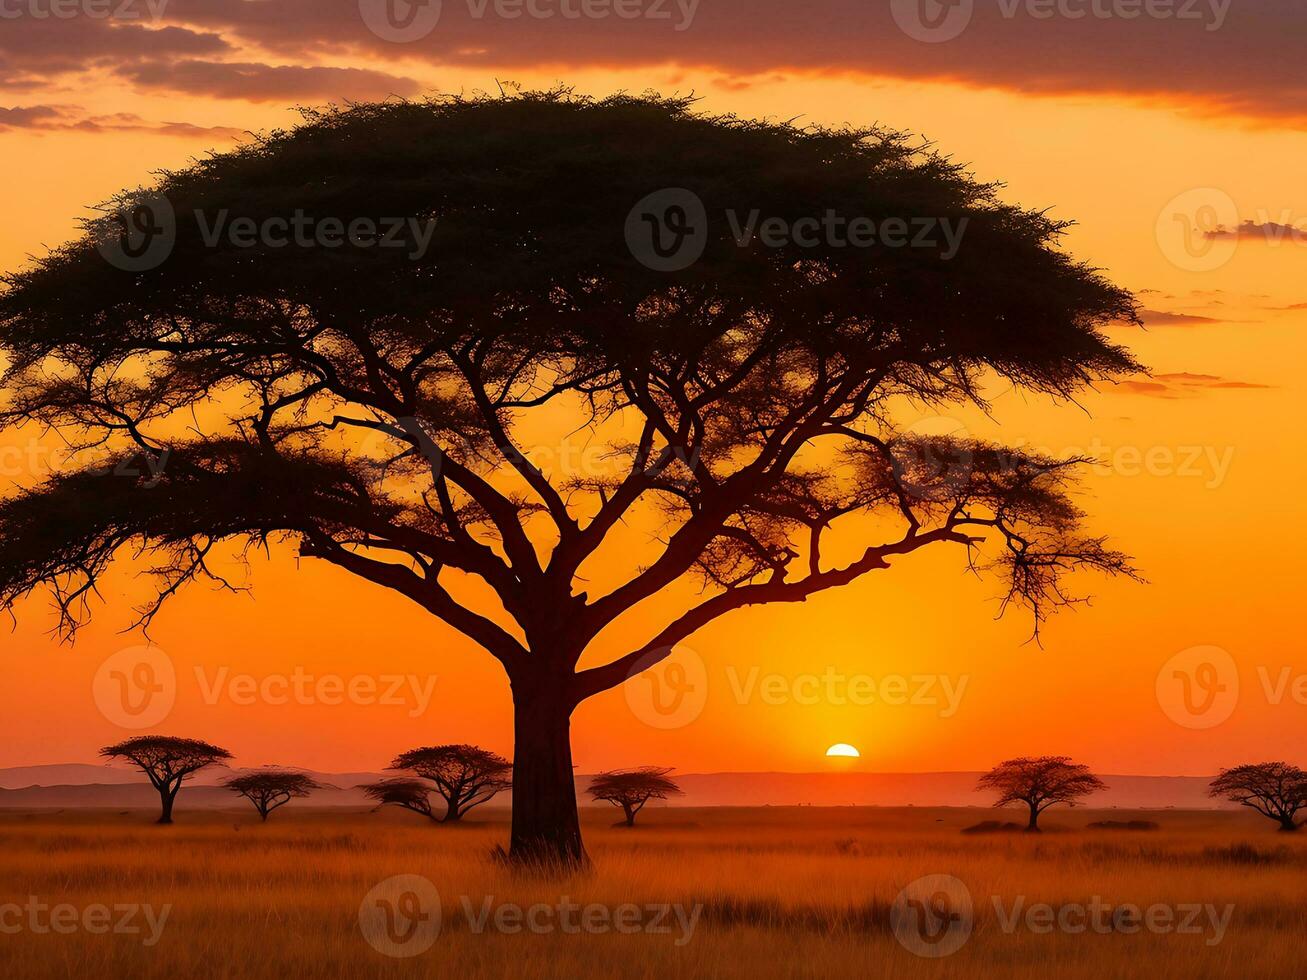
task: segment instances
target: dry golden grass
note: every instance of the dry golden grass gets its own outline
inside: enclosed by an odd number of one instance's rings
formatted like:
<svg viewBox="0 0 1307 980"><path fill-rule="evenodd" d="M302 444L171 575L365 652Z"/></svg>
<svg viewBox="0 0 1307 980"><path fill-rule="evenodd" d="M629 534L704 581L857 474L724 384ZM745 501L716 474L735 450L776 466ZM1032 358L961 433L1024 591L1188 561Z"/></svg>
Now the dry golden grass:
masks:
<svg viewBox="0 0 1307 980"><path fill-rule="evenodd" d="M183 793L177 825L158 828L141 812L0 813L0 907L35 897L43 903L172 905L158 944L147 947L141 934L37 933L0 914L0 977L401 977L446 974L462 978L541 977L793 976L1178 978L1299 976L1307 959L1307 909L1304 905L1307 835L1278 835L1269 823L1241 813L1053 811L1045 834L962 835L960 829L996 814L974 809L779 808L646 811L635 830L608 826L614 814L598 809L584 813L594 871L561 882L515 876L488 856L505 837L504 812L480 811L465 827L436 827L404 812L362 813L287 807L261 826L251 811L187 812ZM1199 935L1004 932L990 896L1034 902L1199 903L1234 906L1227 932L1214 946L1210 929ZM576 904L671 903L703 909L688 943L673 919L671 934L478 933L465 921L461 895L478 910L484 901L556 905L564 895ZM974 933L956 953L940 959L922 959L901 946L889 928L888 908L901 887L921 875L952 874L966 883L975 901ZM366 943L359 926L359 905L375 884L397 873L425 875L440 892L443 929L431 948L407 960L384 956ZM1162 829L1149 832L1089 830L1090 819L1157 819Z"/></svg>

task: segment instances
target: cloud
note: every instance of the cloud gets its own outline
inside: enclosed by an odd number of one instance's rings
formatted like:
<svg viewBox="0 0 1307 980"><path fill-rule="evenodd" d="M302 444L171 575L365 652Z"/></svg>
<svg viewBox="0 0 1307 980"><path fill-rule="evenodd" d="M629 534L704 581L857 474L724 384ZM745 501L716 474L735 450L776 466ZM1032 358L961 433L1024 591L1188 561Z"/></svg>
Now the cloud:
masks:
<svg viewBox="0 0 1307 980"><path fill-rule="evenodd" d="M1258 222L1247 218L1241 224L1234 228L1219 226L1214 230L1205 232L1204 236L1210 240L1227 238L1260 240L1270 244L1278 244L1287 239L1307 242L1307 228L1282 222L1268 221Z"/></svg>
<svg viewBox="0 0 1307 980"><path fill-rule="evenodd" d="M168 64L235 63L226 77L211 72L212 89L182 88L177 91L237 99L356 98L414 90L415 82L336 74L350 69L314 67L330 57L331 64L405 61L418 69L453 65L493 72L518 69L669 69L737 89L798 73L948 82L1038 96L1102 94L1307 129L1307 81L1301 73L1270 70L1267 66L1296 64L1301 58L1301 0L1187 0L1159 6L1168 16L1149 16L1130 4L1131 16L1100 16L1116 5L1064 0L1085 16L1070 17L1034 0L973 0L965 30L943 43L924 43L898 22L913 5L856 0L666 0L533 0L444 0L431 33L411 43L394 43L368 29L358 0L170 0L162 9L162 27L95 18L5 20L0 40L0 85L30 89L53 77L109 66L136 66L141 85L164 90ZM198 85L202 76L192 70L176 81ZM230 77L249 73L253 63L262 66L255 79ZM263 64L270 54L286 65ZM298 77L294 71L327 73ZM588 8L601 16L578 16Z"/></svg>
<svg viewBox="0 0 1307 980"><path fill-rule="evenodd" d="M1047 5L1015 0L974 0L966 29L942 43L924 43L895 21L913 6L863 0L641 0L633 4L593 4L607 16L577 17L578 1L538 0L532 8L553 15L542 19L517 2L514 19L498 15L498 0L445 0L432 32L413 43L393 43L371 32L362 20L359 0L170 0L167 22L222 32L225 37L300 60L314 53L353 51L383 57L495 69L542 67L678 67L713 70L741 84L779 72L858 75L959 83L1031 95L1105 93L1187 107L1206 114L1229 114L1307 128L1307 83L1302 74L1268 69L1301 61L1301 0L1265 0L1231 5L1230 0L1188 0L1167 6L1168 16L1148 16L1132 4L1132 16L1099 16L1115 6L1067 0L1082 16L1060 16Z"/></svg>
<svg viewBox="0 0 1307 980"><path fill-rule="evenodd" d="M41 19L21 18L0 20L0 84L11 90L30 90L47 86L59 77L140 60L223 55L231 51L231 45L218 34L174 26L153 29L137 24L125 24L104 20L80 17L68 19Z"/></svg>
<svg viewBox="0 0 1307 980"><path fill-rule="evenodd" d="M1216 375L1185 372L1155 374L1145 379L1132 379L1119 382L1111 391L1169 399L1195 397L1212 390L1266 390L1273 386L1222 378Z"/></svg>
<svg viewBox="0 0 1307 980"><path fill-rule="evenodd" d="M114 73L131 81L140 88L260 102L290 99L383 99L392 95L414 95L422 86L413 79L368 69L191 60L173 62L148 62L121 66Z"/></svg>
<svg viewBox="0 0 1307 980"><path fill-rule="evenodd" d="M104 115L87 115L81 107L72 105L34 105L9 107L0 106L0 131L15 130L103 133L130 131L189 138L238 139L246 134L238 128L203 126L187 122L167 121L151 121L131 113L119 113Z"/></svg>
<svg viewBox="0 0 1307 980"><path fill-rule="evenodd" d="M1189 326L1218 323L1222 321L1210 317L1174 312L1145 309L1140 311L1140 317L1145 326L1180 325Z"/></svg>

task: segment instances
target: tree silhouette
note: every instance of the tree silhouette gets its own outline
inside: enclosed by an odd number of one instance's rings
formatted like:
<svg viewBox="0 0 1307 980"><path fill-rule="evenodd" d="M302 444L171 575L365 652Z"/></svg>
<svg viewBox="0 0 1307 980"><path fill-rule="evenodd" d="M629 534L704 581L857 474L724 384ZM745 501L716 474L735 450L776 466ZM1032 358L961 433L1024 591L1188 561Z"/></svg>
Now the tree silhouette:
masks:
<svg viewBox="0 0 1307 980"><path fill-rule="evenodd" d="M265 823L272 811L289 802L292 798L308 796L312 791L322 788L321 784L306 774L292 771L269 768L232 776L223 783L226 788L250 800Z"/></svg>
<svg viewBox="0 0 1307 980"><path fill-rule="evenodd" d="M488 801L501 792L512 788L512 764L500 755L473 745L451 744L410 750L396 757L389 768L407 770L433 783L438 794L446 801L446 812L442 822L457 822L472 808Z"/></svg>
<svg viewBox="0 0 1307 980"><path fill-rule="evenodd" d="M1024 804L1030 810L1027 831L1038 832L1038 815L1053 805L1063 803L1073 806L1084 797L1108 787L1084 765L1072 763L1067 756L1054 757L1018 758L1005 761L982 776L978 782L977 789L997 791L1000 795L994 806L999 807L1014 803Z"/></svg>
<svg viewBox="0 0 1307 980"><path fill-rule="evenodd" d="M650 799L664 799L672 795L681 795L682 791L674 780L668 777L672 768L644 767L638 769L611 771L597 774L586 791L596 800L609 802L622 808L626 826L634 826L635 817Z"/></svg>
<svg viewBox="0 0 1307 980"><path fill-rule="evenodd" d="M361 788L367 797L377 802L379 807L386 805L396 805L421 814L434 821L441 822L432 809L430 799L433 788L430 784L419 779L403 778L392 778L372 783L362 784L357 788Z"/></svg>
<svg viewBox="0 0 1307 980"><path fill-rule="evenodd" d="M1307 772L1296 766L1281 762L1267 762L1255 764L1246 764L1223 770L1209 785L1209 796L1236 802L1253 809L1280 824L1279 830L1288 832L1295 831L1302 825L1296 818L1299 811L1307 807Z"/></svg>
<svg viewBox="0 0 1307 980"><path fill-rule="evenodd" d="M158 735L136 736L101 749L99 754L105 758L125 760L145 773L161 797L161 815L157 823L171 825L174 802L184 780L187 776L213 765L220 765L232 757L229 751L201 740Z"/></svg>
<svg viewBox="0 0 1307 980"><path fill-rule="evenodd" d="M559 91L500 98L451 98L308 113L303 124L165 175L155 193L124 193L75 241L8 279L0 304L7 401L0 423L54 425L89 461L0 505L0 606L48 586L67 633L85 620L97 580L127 545L159 574L157 598L139 611L142 623L191 579L227 582L209 560L221 543L283 544L403 595L482 646L505 667L516 707L511 857L520 862L583 863L568 729L576 705L656 665L701 627L751 604L805 602L937 544L1004 579L1004 606L1027 605L1037 628L1051 610L1078 600L1064 580L1079 569L1134 574L1125 557L1086 530L1069 493L1077 463L972 440L915 435L893 424L897 407L930 412L961 403L983 406L990 379L1057 399L1140 366L1098 328L1136 315L1133 298L1056 247L1065 223L1000 202L993 188L903 135L878 129L837 131L696 115L687 99L615 96L597 102ZM966 236L955 256L931 247L740 241L731 231L753 211L791 223L832 215L952 221ZM436 222L428 249L324 248L210 236L218 215L264 224L298 213L351 223L403 215ZM696 576L706 589L648 634L597 663L591 645L638 604ZM702 246L702 256L673 272L636 259L627 230L661 226ZM167 230L167 260L127 273L105 260L129 225ZM526 433L588 431L604 465L576 468L534 450ZM664 188L695 195L706 217L698 236L682 203L654 206ZM645 556L617 530L657 522ZM833 562L831 537L857 540L856 558ZM163 199L174 222L147 220Z"/></svg>

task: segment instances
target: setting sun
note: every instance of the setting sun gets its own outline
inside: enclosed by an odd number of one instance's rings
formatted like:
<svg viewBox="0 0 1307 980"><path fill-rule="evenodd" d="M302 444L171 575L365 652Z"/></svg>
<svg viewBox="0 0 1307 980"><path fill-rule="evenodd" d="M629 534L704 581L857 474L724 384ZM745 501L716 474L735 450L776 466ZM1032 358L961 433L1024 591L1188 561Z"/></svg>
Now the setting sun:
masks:
<svg viewBox="0 0 1307 980"><path fill-rule="evenodd" d="M846 743L838 743L828 748L825 754L827 757L860 758L860 752L854 747Z"/></svg>

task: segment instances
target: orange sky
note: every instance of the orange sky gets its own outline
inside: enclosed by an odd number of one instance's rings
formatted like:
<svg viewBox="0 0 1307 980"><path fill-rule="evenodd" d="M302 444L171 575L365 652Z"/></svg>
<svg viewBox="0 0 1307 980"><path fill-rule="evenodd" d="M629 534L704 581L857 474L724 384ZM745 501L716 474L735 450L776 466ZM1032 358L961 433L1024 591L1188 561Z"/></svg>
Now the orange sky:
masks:
<svg viewBox="0 0 1307 980"><path fill-rule="evenodd" d="M823 768L828 744L852 742L866 770L970 770L1021 753L1066 752L1110 772L1203 774L1254 757L1307 762L1300 740L1307 714L1292 685L1307 669L1296 602L1301 591L1299 493L1307 475L1298 446L1307 333L1307 234L1218 240L1206 257L1184 247L1177 220L1211 204L1223 221L1307 225L1307 97L1271 65L1277 31L1232 9L1219 31L1189 31L1180 23L1069 37L1069 25L996 24L981 14L958 48L868 33L867 55L831 40L810 23L786 25L775 4L763 3L753 44L732 36L707 1L687 30L559 20L512 27L449 15L449 33L412 45L378 44L333 0L319 21L243 21L221 0L176 2L155 45L81 48L96 25L68 21L16 41L15 22L0 22L0 268L70 237L88 205L201 153L233 145L230 133L292 123L289 103L492 87L497 77L540 87L564 80L587 92L694 89L706 110L834 123L879 123L923 134L985 179L1003 179L1006 199L1079 220L1065 243L1165 315L1124 335L1158 378L1086 396L1078 408L1002 393L991 420L961 412L952 420L904 418L904 424L949 427L1061 452L1087 452L1108 462L1084 482L1092 523L1134 554L1150 585L1093 581L1094 605L1053 620L1039 649L1019 613L995 623L994 583L968 577L954 553L927 553L804 605L740 611L693 636L684 659L695 692L677 716L649 711L649 686L604 694L579 708L572 727L579 769L659 763L690 771ZM252 597L192 588L163 610L151 633L176 673L175 704L156 728L224 743L243 764L299 764L327 770L375 768L413 744L461 740L511 752L511 710L503 672L489 656L402 598L278 551L245 572ZM92 682L105 659L145 640L121 633L140 588L125 567L105 587L105 604L72 648L53 643L46 600L27 601L0 649L0 766L91 760L98 745L131 734L98 708ZM1223 723L1204 729L1180 724L1170 657L1203 645L1228 651L1233 669L1210 652L1195 656L1241 687ZM44 464L28 433L0 435L0 473L7 485L28 483ZM607 642L611 653L648 636L687 591L642 606ZM272 703L296 672L353 684L357 703L334 704L330 684L305 703ZM1184 69L1158 70L1171 42L1176 57L1227 57L1224 93ZM926 704L866 703L865 692L895 695L895 678L933 677ZM1260 29L1270 41L1261 67L1241 60ZM366 703L373 678L385 694L400 677L399 704ZM273 694L244 705L241 674ZM644 548L651 526L630 529L630 548ZM257 7L301 11L300 0L275 0ZM581 454L584 446L553 444L538 452Z"/></svg>

